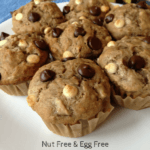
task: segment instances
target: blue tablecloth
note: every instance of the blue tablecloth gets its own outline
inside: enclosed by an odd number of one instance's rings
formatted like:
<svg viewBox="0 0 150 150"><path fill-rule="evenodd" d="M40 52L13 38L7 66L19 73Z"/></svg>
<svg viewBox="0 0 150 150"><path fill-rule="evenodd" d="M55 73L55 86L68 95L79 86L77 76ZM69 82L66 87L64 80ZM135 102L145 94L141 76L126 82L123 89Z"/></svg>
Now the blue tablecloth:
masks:
<svg viewBox="0 0 150 150"><path fill-rule="evenodd" d="M32 0L0 0L0 23L1 23L10 18L11 18L11 16L10 12L15 10L19 8L20 6L24 5ZM66 2L70 0L55 0L56 3ZM148 2L149 3L150 5L150 2Z"/></svg>
<svg viewBox="0 0 150 150"><path fill-rule="evenodd" d="M0 0L0 23L4 22L5 21L10 18L11 18L11 16L10 12L15 10L22 6L23 5L24 5L32 0ZM55 0L56 3L66 2L70 0Z"/></svg>

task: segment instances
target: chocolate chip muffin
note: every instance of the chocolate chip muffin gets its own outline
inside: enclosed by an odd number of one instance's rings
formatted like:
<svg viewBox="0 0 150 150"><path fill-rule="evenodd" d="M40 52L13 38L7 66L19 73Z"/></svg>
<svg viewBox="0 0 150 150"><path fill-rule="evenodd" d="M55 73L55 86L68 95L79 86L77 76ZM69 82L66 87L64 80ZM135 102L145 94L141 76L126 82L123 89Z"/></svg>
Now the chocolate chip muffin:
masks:
<svg viewBox="0 0 150 150"><path fill-rule="evenodd" d="M64 18L62 13L56 4L52 2L48 1L34 0L24 6L13 12L12 16L13 28L12 28L15 33L33 33L35 32L39 33L43 33L44 29L49 26L51 27L55 27L56 25L61 23L64 22Z"/></svg>
<svg viewBox="0 0 150 150"><path fill-rule="evenodd" d="M114 9L113 9L106 15L105 19L104 24L113 37L118 40L125 36L125 35L130 36L139 36L137 35L144 36L149 36L150 34L150 9L146 3L147 2L142 1L137 4L128 4L121 6L123 7L118 7Z"/></svg>
<svg viewBox="0 0 150 150"><path fill-rule="evenodd" d="M150 37L132 37L126 36L120 40L116 42L112 41L105 47L103 52L97 61L100 66L105 70L111 81L113 86L115 100L117 104L124 107L137 110L145 108L150 107L150 53Z"/></svg>
<svg viewBox="0 0 150 150"><path fill-rule="evenodd" d="M87 59L81 59L77 59L71 60L64 62L58 60L48 64L42 67L37 71L30 84L28 94L27 101L29 106L40 115L43 120L49 129L55 133L64 136L74 137L78 137L83 136L90 133L102 122L103 122L113 109L110 103L110 87L108 78L105 75L101 68L92 61Z"/></svg>
<svg viewBox="0 0 150 150"><path fill-rule="evenodd" d="M87 18L91 20L92 20L93 23L101 26L103 24L103 20L106 14L110 9L109 2L106 0L70 0L69 4L66 5L63 9L63 13L66 19L69 20L72 18L76 17L79 18Z"/></svg>
<svg viewBox="0 0 150 150"><path fill-rule="evenodd" d="M0 42L0 89L1 89L5 92L11 95L27 95L28 85L29 82L34 74L38 69L40 67L45 64L46 61L48 57L49 49L47 45L42 37L35 34L34 35L28 34L20 34L18 35L13 35L9 36Z"/></svg>
<svg viewBox="0 0 150 150"><path fill-rule="evenodd" d="M71 19L70 21L63 23L59 25L55 28L49 28L45 29L45 34L46 32L45 38L47 42L48 43L53 56L56 60L59 60L64 59L64 61L69 58L85 58L94 59L98 57L101 53L103 49L111 39L111 37L108 32L104 27L98 26L93 24L90 20L86 19L78 20L80 19Z"/></svg>

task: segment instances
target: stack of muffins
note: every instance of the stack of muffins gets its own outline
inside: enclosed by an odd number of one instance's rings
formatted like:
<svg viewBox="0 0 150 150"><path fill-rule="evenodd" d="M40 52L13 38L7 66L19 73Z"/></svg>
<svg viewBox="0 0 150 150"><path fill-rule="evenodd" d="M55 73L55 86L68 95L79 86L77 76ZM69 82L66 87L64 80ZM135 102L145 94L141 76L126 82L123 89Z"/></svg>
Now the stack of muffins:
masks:
<svg viewBox="0 0 150 150"><path fill-rule="evenodd" d="M92 132L107 118L114 108L109 101L113 101L121 106L132 109L137 110L150 107L150 16L150 10L147 4L143 1L136 4L126 4L121 7L117 6L112 7L110 3L105 0L71 0L63 9L62 13L55 3L48 0L33 0L12 13L13 31L17 34L9 36L7 33L2 33L0 39L0 89L11 95L21 96L28 95L27 100L29 106L38 113L44 122L51 131L59 135L70 137L80 137Z"/></svg>

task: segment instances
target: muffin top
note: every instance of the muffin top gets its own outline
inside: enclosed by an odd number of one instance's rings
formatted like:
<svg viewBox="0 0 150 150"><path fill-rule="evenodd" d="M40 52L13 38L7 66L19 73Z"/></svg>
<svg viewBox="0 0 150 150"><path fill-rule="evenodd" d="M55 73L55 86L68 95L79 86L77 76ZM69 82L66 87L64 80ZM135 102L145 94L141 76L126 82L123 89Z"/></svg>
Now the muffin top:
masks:
<svg viewBox="0 0 150 150"><path fill-rule="evenodd" d="M13 12L12 16L13 28L12 28L15 33L31 33L35 32L39 33L43 33L44 29L49 26L51 27L55 27L56 25L61 23L64 22L64 18L62 13L56 4L52 2L48 1L46 1L34 0L24 6L21 7L17 10Z"/></svg>
<svg viewBox="0 0 150 150"><path fill-rule="evenodd" d="M69 21L61 24L59 25L55 28L49 28L45 29L45 34L46 32L45 38L49 46L54 58L57 60L65 59L69 57L76 58L85 58L94 59L98 57L101 53L103 49L111 39L111 37L108 32L104 27L95 25L89 20L88 19L84 19L80 20L74 18Z"/></svg>
<svg viewBox="0 0 150 150"><path fill-rule="evenodd" d="M105 70L111 81L122 93L120 93L122 97L123 95L130 96L135 99L138 96L145 97L149 95L150 95L150 43L150 37L132 37L126 36L120 40L116 42L112 41L105 47L103 52L97 61L100 66ZM116 93L117 95L117 91L115 91Z"/></svg>
<svg viewBox="0 0 150 150"><path fill-rule="evenodd" d="M105 19L104 24L113 37L118 40L125 36L125 35L130 36L135 36L139 35L146 36L150 35L150 9L146 3L147 2L142 1L137 4L128 4L121 6L123 7L118 7L114 9L111 10L105 17Z"/></svg>
<svg viewBox="0 0 150 150"><path fill-rule="evenodd" d="M111 105L110 104L110 87L108 79L105 75L101 68L92 61L91 60L78 58L79 59L70 60L63 62L58 60L48 64L42 67L37 71L30 84L29 88L27 101L29 105L34 110L40 115L42 119L55 124L55 123L68 124L73 124L77 123L81 119L86 120L90 119L96 115L101 111L105 112L110 110Z"/></svg>
<svg viewBox="0 0 150 150"><path fill-rule="evenodd" d="M70 0L69 4L66 5L63 9L63 13L66 19L68 20L75 17L79 18L86 17L88 19L92 20L93 23L98 25L102 25L103 24L103 20L106 14L110 9L109 2L106 0Z"/></svg>
<svg viewBox="0 0 150 150"><path fill-rule="evenodd" d="M19 35L12 35L8 37L1 41L0 42L0 85L15 84L30 80L34 74L38 69L41 66L45 63L48 57L49 49L47 45L41 36L28 34L21 34Z"/></svg>

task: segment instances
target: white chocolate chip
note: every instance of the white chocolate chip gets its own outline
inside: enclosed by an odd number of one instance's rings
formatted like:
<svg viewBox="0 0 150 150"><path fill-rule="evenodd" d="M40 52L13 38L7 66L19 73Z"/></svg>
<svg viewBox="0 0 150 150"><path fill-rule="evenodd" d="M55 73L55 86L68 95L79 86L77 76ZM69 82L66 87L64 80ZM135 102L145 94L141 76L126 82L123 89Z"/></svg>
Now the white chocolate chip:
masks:
<svg viewBox="0 0 150 150"><path fill-rule="evenodd" d="M45 27L44 33L46 34L50 32L51 28L52 27L47 27L46 29Z"/></svg>
<svg viewBox="0 0 150 150"><path fill-rule="evenodd" d="M26 47L27 46L27 42L24 40L20 40L18 46L21 47Z"/></svg>
<svg viewBox="0 0 150 150"><path fill-rule="evenodd" d="M109 11L109 7L105 5L101 6L101 11L104 12L108 12Z"/></svg>
<svg viewBox="0 0 150 150"><path fill-rule="evenodd" d="M32 54L28 56L27 59L28 64L29 63L33 63L34 64L39 62L40 61L40 57L38 55Z"/></svg>
<svg viewBox="0 0 150 150"><path fill-rule="evenodd" d="M116 41L115 43L115 41L110 41L107 45L107 47L115 46Z"/></svg>
<svg viewBox="0 0 150 150"><path fill-rule="evenodd" d="M23 15L22 13L19 13L15 16L16 20L20 21L21 19L22 21Z"/></svg>
<svg viewBox="0 0 150 150"><path fill-rule="evenodd" d="M122 28L125 24L124 20L121 19L117 19L119 20L116 20L114 25L118 28Z"/></svg>
<svg viewBox="0 0 150 150"><path fill-rule="evenodd" d="M7 42L7 40L3 40L1 41L0 42L0 46L2 46L6 44Z"/></svg>
<svg viewBox="0 0 150 150"><path fill-rule="evenodd" d="M63 54L63 58L74 57L73 53L69 51L65 51Z"/></svg>
<svg viewBox="0 0 150 150"><path fill-rule="evenodd" d="M72 24L76 26L78 25L78 22L73 22Z"/></svg>
<svg viewBox="0 0 150 150"><path fill-rule="evenodd" d="M82 20L87 19L86 17L82 16L78 19Z"/></svg>
<svg viewBox="0 0 150 150"><path fill-rule="evenodd" d="M69 112L68 111L61 100L57 99L55 101L57 113L60 115L69 115Z"/></svg>
<svg viewBox="0 0 150 150"><path fill-rule="evenodd" d="M37 5L42 1L40 0L34 0L34 3Z"/></svg>
<svg viewBox="0 0 150 150"><path fill-rule="evenodd" d="M67 85L66 85L63 90L63 94L68 98L75 97L77 95L78 91L78 90L75 86Z"/></svg>
<svg viewBox="0 0 150 150"><path fill-rule="evenodd" d="M117 70L117 65L114 63L109 63L109 64L105 66L105 70L106 69L108 73L112 73L112 74L116 72Z"/></svg>
<svg viewBox="0 0 150 150"><path fill-rule="evenodd" d="M75 0L75 3L78 5L82 3L82 0Z"/></svg>
<svg viewBox="0 0 150 150"><path fill-rule="evenodd" d="M36 101L36 96L34 95L29 95L27 98L28 106L30 106L30 107L34 105Z"/></svg>

